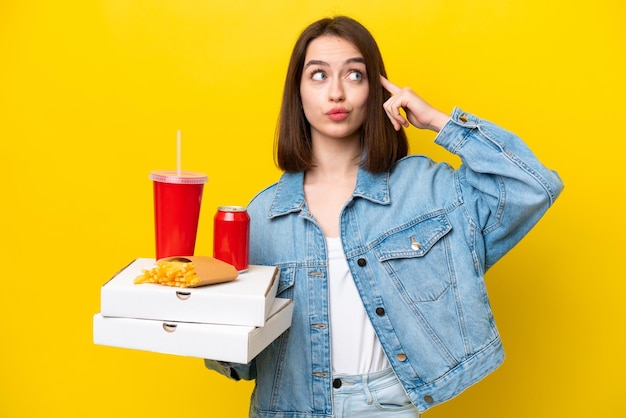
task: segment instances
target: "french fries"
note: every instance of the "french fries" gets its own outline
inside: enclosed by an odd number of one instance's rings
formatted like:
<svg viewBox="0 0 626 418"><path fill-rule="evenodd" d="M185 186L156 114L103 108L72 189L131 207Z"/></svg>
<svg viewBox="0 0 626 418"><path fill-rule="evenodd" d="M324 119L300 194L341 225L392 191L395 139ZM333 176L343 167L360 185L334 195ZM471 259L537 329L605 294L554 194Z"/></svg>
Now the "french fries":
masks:
<svg viewBox="0 0 626 418"><path fill-rule="evenodd" d="M162 260L157 262L156 266L148 270L143 269L143 274L135 278L134 283L136 284L151 283L181 288L195 286L201 281L196 272L193 263L189 262L175 261L168 261Z"/></svg>

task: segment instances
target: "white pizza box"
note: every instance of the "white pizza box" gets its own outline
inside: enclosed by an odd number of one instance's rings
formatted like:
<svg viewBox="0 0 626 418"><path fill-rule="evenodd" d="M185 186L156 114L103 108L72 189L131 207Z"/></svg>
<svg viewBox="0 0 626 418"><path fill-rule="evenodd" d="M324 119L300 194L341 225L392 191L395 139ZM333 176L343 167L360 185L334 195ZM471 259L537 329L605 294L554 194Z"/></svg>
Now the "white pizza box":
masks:
<svg viewBox="0 0 626 418"><path fill-rule="evenodd" d="M125 267L101 287L101 315L107 317L121 317L143 319L235 325L264 326L276 294L279 278L279 270L272 266L250 265L248 271L239 273L235 280L227 282L192 288L181 288L149 283L139 284L134 283L135 278L156 265L155 258L138 258Z"/></svg>
<svg viewBox="0 0 626 418"><path fill-rule="evenodd" d="M228 325L152 320L116 317L105 317L100 313L93 316L93 336L95 344L169 354L245 364L249 362L265 348L291 326L293 303L290 299L275 298L268 320L263 327Z"/></svg>

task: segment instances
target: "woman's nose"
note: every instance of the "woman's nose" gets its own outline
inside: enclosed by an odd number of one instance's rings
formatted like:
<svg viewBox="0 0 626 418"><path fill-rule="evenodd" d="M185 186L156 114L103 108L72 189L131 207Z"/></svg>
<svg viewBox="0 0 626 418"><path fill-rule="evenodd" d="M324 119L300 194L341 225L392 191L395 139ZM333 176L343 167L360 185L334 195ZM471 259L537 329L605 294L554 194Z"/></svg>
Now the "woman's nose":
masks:
<svg viewBox="0 0 626 418"><path fill-rule="evenodd" d="M340 102L345 100L345 94L341 78L334 78L331 82L329 86L329 100L335 102Z"/></svg>

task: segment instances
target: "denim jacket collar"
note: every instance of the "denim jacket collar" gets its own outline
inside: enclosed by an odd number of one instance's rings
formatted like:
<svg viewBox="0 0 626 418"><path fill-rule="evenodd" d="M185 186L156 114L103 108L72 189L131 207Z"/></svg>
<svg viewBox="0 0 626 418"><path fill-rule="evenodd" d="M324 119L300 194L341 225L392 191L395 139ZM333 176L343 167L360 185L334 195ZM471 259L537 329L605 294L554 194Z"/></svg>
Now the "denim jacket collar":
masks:
<svg viewBox="0 0 626 418"><path fill-rule="evenodd" d="M278 183L277 190L269 210L268 217L271 218L302 210L305 203L303 184L304 178L304 172L298 172L296 173L284 173L281 177ZM360 197L382 205L387 205L390 203L389 182L389 173L372 173L362 168L359 168L356 187L353 193L353 197Z"/></svg>

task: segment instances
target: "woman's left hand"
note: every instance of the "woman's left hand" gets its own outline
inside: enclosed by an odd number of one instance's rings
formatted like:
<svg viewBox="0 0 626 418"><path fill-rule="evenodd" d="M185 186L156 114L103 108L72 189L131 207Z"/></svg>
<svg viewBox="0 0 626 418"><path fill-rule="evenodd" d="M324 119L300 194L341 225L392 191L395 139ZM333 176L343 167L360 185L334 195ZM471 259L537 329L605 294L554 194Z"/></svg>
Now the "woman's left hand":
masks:
<svg viewBox="0 0 626 418"><path fill-rule="evenodd" d="M381 82L383 87L393 95L383 105L383 107L396 130L400 130L402 126L407 127L411 124L420 129L430 129L439 132L443 127L449 118L449 116L433 107L418 95L409 87L401 88L397 86L382 76L380 76ZM400 109L405 110L406 118L400 113Z"/></svg>

